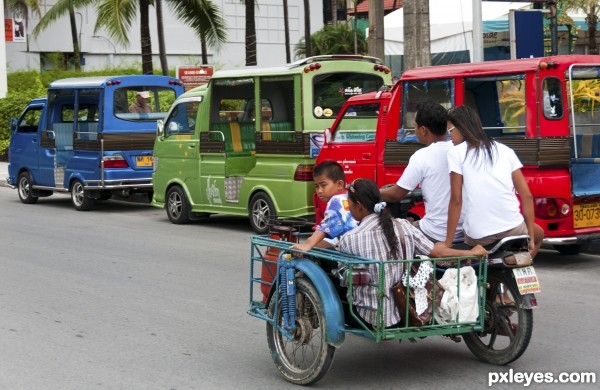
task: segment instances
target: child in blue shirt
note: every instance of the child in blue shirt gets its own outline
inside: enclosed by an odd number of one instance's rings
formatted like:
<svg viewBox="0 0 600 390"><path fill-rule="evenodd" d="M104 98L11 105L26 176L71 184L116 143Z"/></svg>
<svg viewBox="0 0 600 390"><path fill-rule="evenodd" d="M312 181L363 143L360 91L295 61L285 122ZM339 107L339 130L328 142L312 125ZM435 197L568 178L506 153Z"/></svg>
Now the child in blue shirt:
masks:
<svg viewBox="0 0 600 390"><path fill-rule="evenodd" d="M346 187L345 175L341 166L335 161L328 160L321 163L314 168L313 175L315 186L316 195L327 204L323 219L314 232L305 242L290 247L297 250L307 251L316 246L324 248L334 246L340 236L357 226L357 222L353 219L349 209Z"/></svg>

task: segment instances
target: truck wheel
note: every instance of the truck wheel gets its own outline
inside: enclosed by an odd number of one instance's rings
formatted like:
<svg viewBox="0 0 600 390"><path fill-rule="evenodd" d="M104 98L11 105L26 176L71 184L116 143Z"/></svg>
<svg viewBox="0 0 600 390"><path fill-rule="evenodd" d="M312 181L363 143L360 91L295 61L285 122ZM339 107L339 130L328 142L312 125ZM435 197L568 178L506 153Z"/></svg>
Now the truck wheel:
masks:
<svg viewBox="0 0 600 390"><path fill-rule="evenodd" d="M20 200L25 204L33 204L38 201L38 197L33 195L31 186L32 182L30 174L27 172L22 172L18 178L18 192Z"/></svg>
<svg viewBox="0 0 600 390"><path fill-rule="evenodd" d="M93 207L94 203L94 199L87 196L85 189L81 181L75 180L71 187L71 197L72 203L74 207L77 211L88 211Z"/></svg>
<svg viewBox="0 0 600 390"><path fill-rule="evenodd" d="M275 209L269 196L262 192L258 192L252 197L250 203L250 223L253 230L258 234L264 234L268 233L269 223L270 220L276 217Z"/></svg>
<svg viewBox="0 0 600 390"><path fill-rule="evenodd" d="M335 348L327 343L325 339L325 312L322 300L316 289L309 280L302 278L296 278L296 330L291 340L281 333L271 322L267 322L266 332L269 349L276 366L286 380L297 385L306 385L314 383L321 379L327 372L333 360ZM273 298L268 307L269 317L273 318L276 324L282 326L283 318L281 295L277 305Z"/></svg>
<svg viewBox="0 0 600 390"><path fill-rule="evenodd" d="M484 329L479 332L465 334L464 339L467 346L474 355L480 360L488 363L500 365L507 364L517 359L524 353L532 337L533 319L532 309L523 308L521 295L519 293L510 269L504 272L489 272L487 281L488 287L486 294L486 303L484 316Z"/></svg>
<svg viewBox="0 0 600 390"><path fill-rule="evenodd" d="M169 189L167 193L167 197L166 210L169 220L174 224L185 224L189 222L190 218L190 206L188 202L185 194L183 190L180 186L174 186Z"/></svg>

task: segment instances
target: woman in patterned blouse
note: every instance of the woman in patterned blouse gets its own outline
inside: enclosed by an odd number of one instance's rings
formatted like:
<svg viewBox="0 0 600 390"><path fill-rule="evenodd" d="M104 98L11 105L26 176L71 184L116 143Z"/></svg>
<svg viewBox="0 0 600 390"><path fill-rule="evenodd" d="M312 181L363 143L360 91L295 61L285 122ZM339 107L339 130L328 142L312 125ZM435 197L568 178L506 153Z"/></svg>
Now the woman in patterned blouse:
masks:
<svg viewBox="0 0 600 390"><path fill-rule="evenodd" d="M457 250L447 247L441 242L434 244L417 228L404 219L395 219L385 207L385 202L381 202L379 189L373 181L366 179L356 179L348 189L348 198L350 211L354 219L359 222L359 226L344 235L340 240L340 251L375 260L388 260L413 259L420 255L434 257L484 256L488 253L480 244L470 250ZM385 269L384 292L384 326L388 327L399 323L401 318L390 292L390 287L401 280L403 270L401 263L389 263L384 265ZM372 325L376 324L377 302L377 284L353 287L353 303L359 315L366 321ZM378 265L370 265L369 270L372 282L378 280Z"/></svg>

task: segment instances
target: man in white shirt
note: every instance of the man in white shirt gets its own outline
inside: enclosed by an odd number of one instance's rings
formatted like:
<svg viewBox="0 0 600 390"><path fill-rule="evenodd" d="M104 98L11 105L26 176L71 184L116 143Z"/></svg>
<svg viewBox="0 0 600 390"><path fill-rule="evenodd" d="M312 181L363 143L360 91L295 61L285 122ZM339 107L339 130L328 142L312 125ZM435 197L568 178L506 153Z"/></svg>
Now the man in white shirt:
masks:
<svg viewBox="0 0 600 390"><path fill-rule="evenodd" d="M448 166L447 153L454 144L447 138L447 132L446 109L438 103L427 101L418 104L415 119L415 135L420 143L427 146L418 150L412 155L404 172L395 185L383 187L380 191L382 200L388 202L398 202L410 192L420 185L424 200L426 213L424 218L415 222L422 232L434 242L445 241L447 226L447 213L450 196L450 184ZM453 240L457 242L464 240L460 222Z"/></svg>

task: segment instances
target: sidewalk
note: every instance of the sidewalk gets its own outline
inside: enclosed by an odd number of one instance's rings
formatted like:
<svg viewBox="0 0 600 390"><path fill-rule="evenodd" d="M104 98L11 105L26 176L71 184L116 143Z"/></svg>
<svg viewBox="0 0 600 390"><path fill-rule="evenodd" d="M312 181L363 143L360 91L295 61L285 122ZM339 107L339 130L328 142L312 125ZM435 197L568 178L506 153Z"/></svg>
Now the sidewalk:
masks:
<svg viewBox="0 0 600 390"><path fill-rule="evenodd" d="M7 186L6 179L8 176L8 163L6 162L0 162L0 186Z"/></svg>

